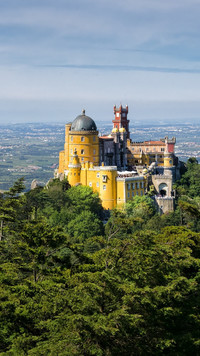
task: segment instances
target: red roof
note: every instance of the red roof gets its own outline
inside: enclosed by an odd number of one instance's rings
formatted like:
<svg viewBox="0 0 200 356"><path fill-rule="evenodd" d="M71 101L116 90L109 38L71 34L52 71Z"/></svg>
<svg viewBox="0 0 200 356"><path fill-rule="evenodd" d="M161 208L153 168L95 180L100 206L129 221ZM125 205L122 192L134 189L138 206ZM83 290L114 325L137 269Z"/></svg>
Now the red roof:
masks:
<svg viewBox="0 0 200 356"><path fill-rule="evenodd" d="M155 145L164 145L166 144L162 141L153 141L149 140L151 141L137 142L133 142L132 145L136 145L134 144L139 145L150 145L148 146Z"/></svg>

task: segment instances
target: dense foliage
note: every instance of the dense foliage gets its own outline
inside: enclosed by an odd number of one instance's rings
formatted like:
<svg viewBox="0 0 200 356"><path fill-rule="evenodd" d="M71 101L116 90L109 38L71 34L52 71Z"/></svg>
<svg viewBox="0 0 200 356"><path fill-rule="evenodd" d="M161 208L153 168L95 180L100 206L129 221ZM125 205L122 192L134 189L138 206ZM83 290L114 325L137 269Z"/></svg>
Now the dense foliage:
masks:
<svg viewBox="0 0 200 356"><path fill-rule="evenodd" d="M19 355L81 355L109 356L116 355L198 355L200 351L200 327L199 304L200 286L200 248L199 165L195 160L189 159L186 172L177 184L177 207L174 213L158 215L150 197L137 197L126 205L123 210L114 210L105 225L104 214L98 195L86 186L69 187L67 181L52 180L46 188L37 188L23 195L24 184L22 178L6 193L1 196L0 215L1 226L0 245L0 355L14 356Z"/></svg>

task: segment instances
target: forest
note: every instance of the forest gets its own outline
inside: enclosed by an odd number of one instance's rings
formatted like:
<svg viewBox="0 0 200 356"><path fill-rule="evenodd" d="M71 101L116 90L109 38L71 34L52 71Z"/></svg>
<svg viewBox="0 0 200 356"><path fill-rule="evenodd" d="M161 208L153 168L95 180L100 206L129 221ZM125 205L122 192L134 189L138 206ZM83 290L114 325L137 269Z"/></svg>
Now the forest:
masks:
<svg viewBox="0 0 200 356"><path fill-rule="evenodd" d="M120 210L113 210L107 221L98 194L92 191L90 187L82 186L70 187L67 181L51 180L45 187L41 187L25 192L24 179L20 178L9 190L0 196L0 355L12 356L71 355L87 356L142 355L200 355L200 166L195 158L190 158L187 162L181 178L175 185L176 193L176 210L159 216L149 193L142 197L136 197Z"/></svg>

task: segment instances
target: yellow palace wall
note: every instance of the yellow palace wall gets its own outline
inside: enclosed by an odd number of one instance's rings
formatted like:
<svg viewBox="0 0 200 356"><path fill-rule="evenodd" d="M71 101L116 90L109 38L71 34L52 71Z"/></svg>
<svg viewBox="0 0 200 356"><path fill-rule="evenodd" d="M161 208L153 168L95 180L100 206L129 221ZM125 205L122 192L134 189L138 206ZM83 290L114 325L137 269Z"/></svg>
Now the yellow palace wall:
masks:
<svg viewBox="0 0 200 356"><path fill-rule="evenodd" d="M65 139L64 150L59 153L59 164L58 173L64 173L65 170L68 170L69 163L72 163L74 152L76 151L80 159L80 163L83 163L89 161L95 165L99 165L99 142L98 131L70 131L71 124L65 124Z"/></svg>
<svg viewBox="0 0 200 356"><path fill-rule="evenodd" d="M98 193L102 202L103 207L110 210L125 203L130 200L135 196L142 196L145 194L146 182L145 178L142 176L131 177L125 178L117 178L117 167L113 166L95 166L91 163L87 162L81 165L79 163L78 155L77 158L73 158L72 164L69 164L68 178L70 185L80 184L91 187L93 191Z"/></svg>
<svg viewBox="0 0 200 356"><path fill-rule="evenodd" d="M95 167L92 163L87 162L82 165L80 183L84 185L90 186L94 191L98 192L101 200L102 200L102 204L105 209L113 209L116 205L116 191L117 191L116 187L117 167L113 166L102 166Z"/></svg>
<svg viewBox="0 0 200 356"><path fill-rule="evenodd" d="M117 178L117 204L118 206L127 202L128 201L132 200L135 196L142 196L145 194L146 184L146 180L144 176L135 176L137 177Z"/></svg>
<svg viewBox="0 0 200 356"><path fill-rule="evenodd" d="M81 163L87 162L87 161L91 162L95 165L99 165L99 142L98 131L76 131L74 132L70 132L68 137L69 145L68 143L69 151L69 162L72 161L72 158L75 151L76 151ZM66 139L67 141L67 136Z"/></svg>

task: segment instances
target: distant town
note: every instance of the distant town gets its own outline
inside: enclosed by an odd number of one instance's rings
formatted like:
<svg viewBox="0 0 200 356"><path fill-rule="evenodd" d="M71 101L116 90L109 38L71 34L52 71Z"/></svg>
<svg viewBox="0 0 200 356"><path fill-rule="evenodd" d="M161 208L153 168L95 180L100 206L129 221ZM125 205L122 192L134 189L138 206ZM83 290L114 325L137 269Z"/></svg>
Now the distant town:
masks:
<svg viewBox="0 0 200 356"><path fill-rule="evenodd" d="M46 124L24 124L4 125L0 126L1 131L0 154L0 190L7 190L19 177L24 177L27 190L29 189L33 179L37 179L41 184L45 184L54 175L54 171L58 164L58 155L60 150L63 149L65 129L64 123ZM175 152L181 161L186 161L190 157L196 157L199 161L200 157L200 125L196 124L160 125L141 124L143 125L135 124L134 126L132 122L130 124L131 139L134 141L155 140L167 136L171 137L175 135L176 139ZM109 134L113 126L104 122L97 122L98 131L102 134Z"/></svg>

